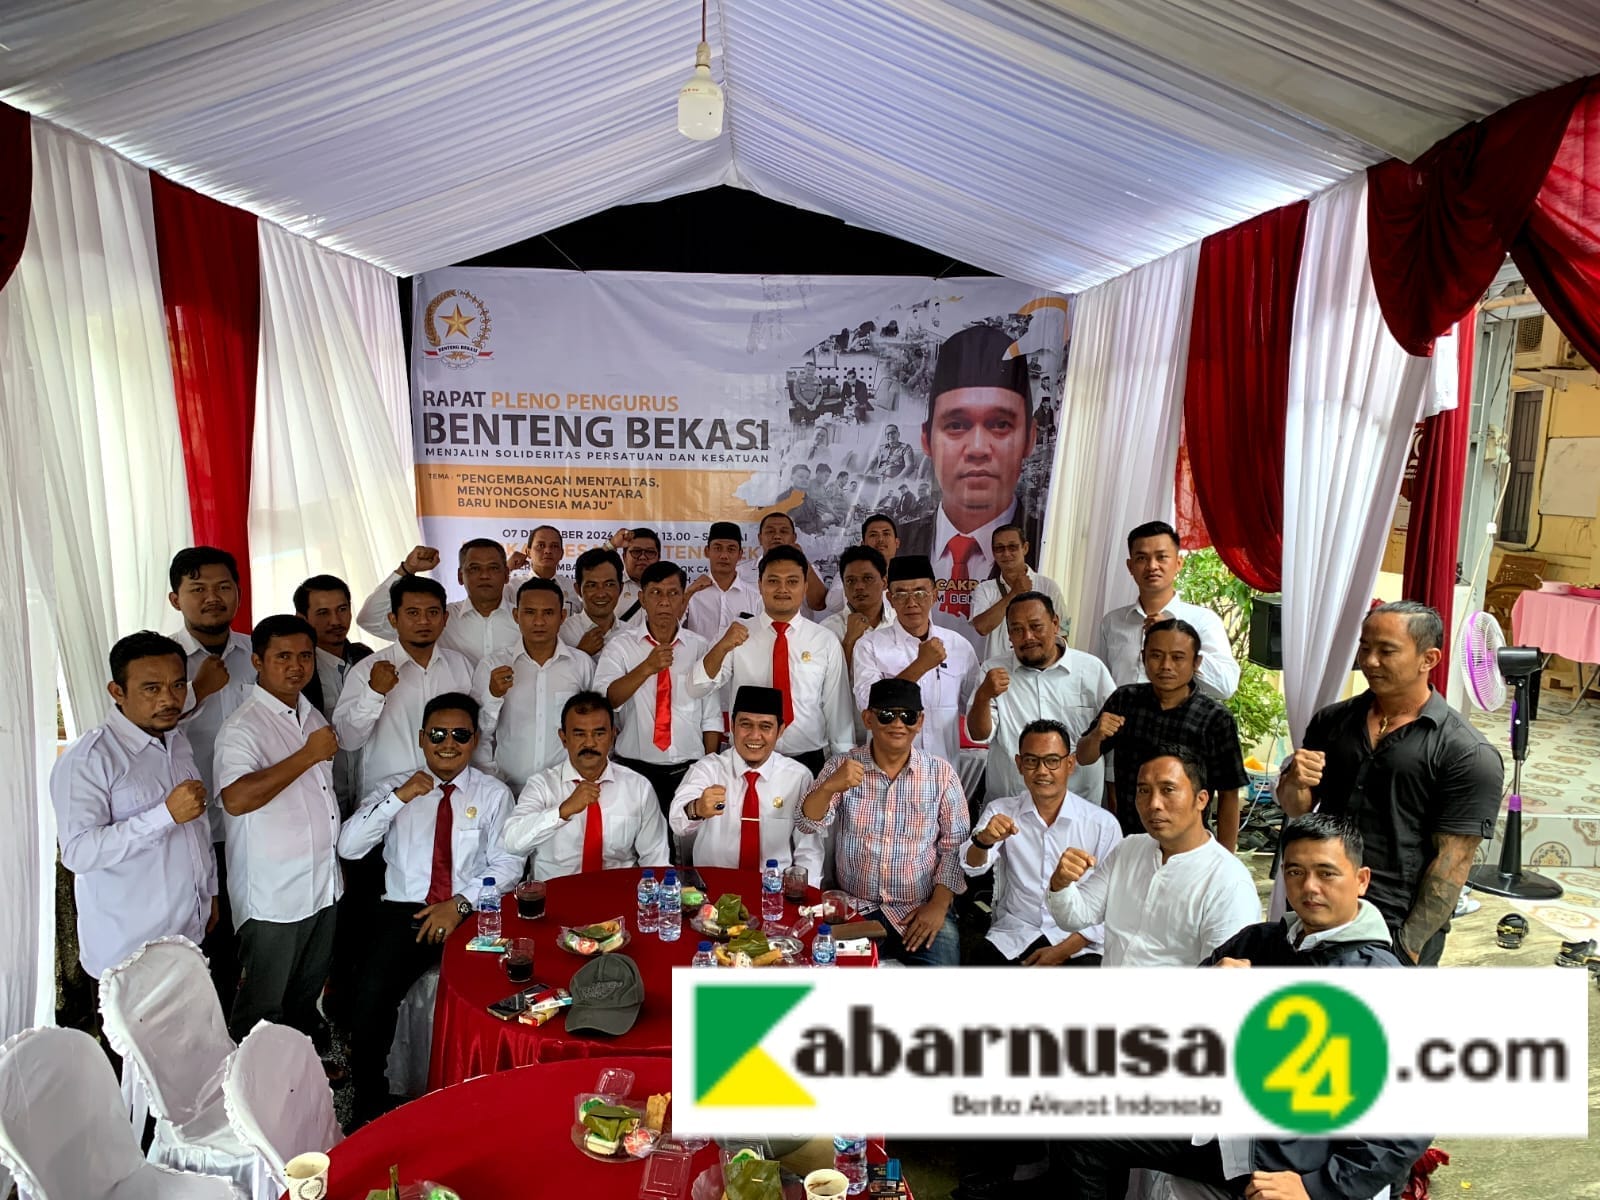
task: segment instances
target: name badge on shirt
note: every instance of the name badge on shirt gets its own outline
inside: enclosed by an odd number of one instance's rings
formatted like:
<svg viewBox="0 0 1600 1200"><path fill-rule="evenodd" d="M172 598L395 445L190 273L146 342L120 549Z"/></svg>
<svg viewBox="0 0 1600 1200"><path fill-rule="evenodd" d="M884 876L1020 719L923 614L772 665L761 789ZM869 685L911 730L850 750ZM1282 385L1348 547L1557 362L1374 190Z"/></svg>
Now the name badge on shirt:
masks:
<svg viewBox="0 0 1600 1200"><path fill-rule="evenodd" d="M785 803L781 796L774 799L772 806L775 809L781 809Z"/></svg>

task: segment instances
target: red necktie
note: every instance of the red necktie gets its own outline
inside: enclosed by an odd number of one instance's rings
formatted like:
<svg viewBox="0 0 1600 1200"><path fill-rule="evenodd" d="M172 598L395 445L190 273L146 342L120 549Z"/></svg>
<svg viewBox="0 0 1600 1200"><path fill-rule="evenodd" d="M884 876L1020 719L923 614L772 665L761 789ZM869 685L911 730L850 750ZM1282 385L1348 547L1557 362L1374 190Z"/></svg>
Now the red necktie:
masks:
<svg viewBox="0 0 1600 1200"><path fill-rule="evenodd" d="M746 786L741 813L739 869L746 871L758 870L762 865L760 841L760 802L757 788L758 772L752 770L745 773Z"/></svg>
<svg viewBox="0 0 1600 1200"><path fill-rule="evenodd" d="M451 798L456 788L453 783L442 784L440 803L436 811L433 855L429 889L424 904L432 905L448 899L454 894L453 881L453 859L452 848L453 814Z"/></svg>
<svg viewBox="0 0 1600 1200"><path fill-rule="evenodd" d="M942 611L965 618L970 616L970 593L971 575L969 565L970 560L979 549L979 544L976 539L964 534L957 534L950 539L945 551L951 556L952 564L949 585L940 606Z"/></svg>
<svg viewBox="0 0 1600 1200"><path fill-rule="evenodd" d="M603 820L598 800L584 809L585 821L584 840L581 871L586 873L604 870L603 853Z"/></svg>
<svg viewBox="0 0 1600 1200"><path fill-rule="evenodd" d="M670 750L672 739L672 686L669 668L659 671L656 676L655 716L653 741L655 746L663 752ZM660 645L653 637L647 634L647 639L653 647Z"/></svg>
<svg viewBox="0 0 1600 1200"><path fill-rule="evenodd" d="M789 622L775 621L771 623L775 632L772 666L772 686L781 692L783 700L783 723L788 726L793 720L793 710L790 679L790 666L787 636Z"/></svg>

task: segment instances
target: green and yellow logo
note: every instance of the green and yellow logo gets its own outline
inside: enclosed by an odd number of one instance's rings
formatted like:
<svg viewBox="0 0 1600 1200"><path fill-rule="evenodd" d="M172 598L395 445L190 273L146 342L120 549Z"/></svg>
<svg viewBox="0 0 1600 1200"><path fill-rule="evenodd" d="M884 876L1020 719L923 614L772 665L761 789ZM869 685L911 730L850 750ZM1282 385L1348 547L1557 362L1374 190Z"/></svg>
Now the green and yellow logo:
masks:
<svg viewBox="0 0 1600 1200"><path fill-rule="evenodd" d="M1243 1093L1261 1116L1285 1129L1304 1134L1320 1134L1350 1124L1368 1110L1382 1090L1388 1074L1388 1045L1381 1023L1366 1004L1348 992L1330 985L1310 983L1285 987L1261 1000L1245 1017L1235 1041L1235 1072Z"/></svg>
<svg viewBox="0 0 1600 1200"><path fill-rule="evenodd" d="M812 991L811 985L764 986L731 984L697 987L695 994L695 1092L698 1105L722 1107L795 1107L816 1105L811 1095L760 1046L770 1031Z"/></svg>

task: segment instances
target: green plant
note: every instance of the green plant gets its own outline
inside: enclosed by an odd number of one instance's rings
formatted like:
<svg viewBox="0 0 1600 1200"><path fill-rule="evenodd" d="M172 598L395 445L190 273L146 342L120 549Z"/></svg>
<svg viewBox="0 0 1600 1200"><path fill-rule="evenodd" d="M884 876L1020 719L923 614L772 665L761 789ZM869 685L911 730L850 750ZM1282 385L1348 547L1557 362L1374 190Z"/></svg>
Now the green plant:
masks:
<svg viewBox="0 0 1600 1200"><path fill-rule="evenodd" d="M1208 548L1187 554L1176 584L1179 596L1186 601L1209 608L1222 620L1235 657L1242 667L1239 687L1227 704L1238 725L1242 744L1247 754L1268 738L1284 738L1288 732L1285 703L1274 674L1248 660L1247 653L1253 593L1248 585L1231 573L1213 548Z"/></svg>

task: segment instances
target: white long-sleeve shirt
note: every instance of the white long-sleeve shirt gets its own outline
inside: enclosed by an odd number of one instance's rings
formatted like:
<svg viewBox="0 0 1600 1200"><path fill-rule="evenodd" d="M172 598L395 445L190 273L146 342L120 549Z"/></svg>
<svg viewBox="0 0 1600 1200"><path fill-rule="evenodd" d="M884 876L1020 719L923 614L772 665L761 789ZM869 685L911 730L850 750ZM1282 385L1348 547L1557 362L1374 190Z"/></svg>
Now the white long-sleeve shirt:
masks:
<svg viewBox="0 0 1600 1200"><path fill-rule="evenodd" d="M1162 610L1172 617L1183 620L1194 626L1201 636L1201 661L1196 672L1196 682L1203 691L1220 702L1229 699L1238 688L1241 668L1235 659L1222 620L1209 609L1174 598ZM1147 681L1142 660L1145 612L1137 603L1107 612L1101 622L1096 654L1108 667L1117 686Z"/></svg>
<svg viewBox="0 0 1600 1200"><path fill-rule="evenodd" d="M845 663L839 640L816 623L798 615L789 623L787 638L793 718L777 744L778 752L791 756L815 750L841 754L854 746L851 700ZM697 692L721 691L721 708L728 710L739 686L773 687L773 654L777 635L771 618L763 611L746 623L749 635L746 642L726 655L715 679L706 674L703 658L695 665L691 686Z"/></svg>
<svg viewBox="0 0 1600 1200"><path fill-rule="evenodd" d="M743 575L736 572L733 584L724 591L713 578L710 585L689 598L684 622L685 626L710 642L718 640L734 620L748 621L763 610L763 603L758 586Z"/></svg>
<svg viewBox="0 0 1600 1200"><path fill-rule="evenodd" d="M690 681L696 664L704 657L708 647L705 639L686 629L678 630L673 661L668 674L671 687L671 734L668 748L663 751L654 744L658 674L649 676L617 710L618 735L613 749L617 755L654 764L673 764L696 760L705 754L704 732L722 734L722 712L715 693L693 694ZM613 638L602 651L594 675L594 690L604 695L613 683L642 663L656 646L647 628L640 627Z"/></svg>
<svg viewBox="0 0 1600 1200"><path fill-rule="evenodd" d="M966 639L936 625L929 628L929 637L938 637L945 649L945 661L916 680L924 707L923 727L915 742L917 748L954 764L959 752L959 721L967 710L980 679L976 654ZM872 684L882 679L897 676L912 664L923 642L898 623L890 627L872 630L862 636L855 644L852 677L856 707L865 711Z"/></svg>
<svg viewBox="0 0 1600 1200"><path fill-rule="evenodd" d="M1049 718L1065 724L1070 734L1069 748L1088 730L1116 687L1106 666L1093 656L1062 645L1057 662L1041 669L1023 666L1011 652L980 664L980 680L996 667L1008 671L1008 689L991 704L992 729L986 763L986 791L991 796L1014 795L1026 789L1014 761L1022 728L1034 720ZM1097 806L1103 803L1105 766L1103 758L1093 764L1077 766L1070 780L1071 791Z"/></svg>
<svg viewBox="0 0 1600 1200"><path fill-rule="evenodd" d="M204 937L218 881L210 826L204 816L178 825L164 803L178 784L201 778L185 733L180 728L158 738L144 732L114 708L106 721L71 744L53 766L49 783L63 865L75 875L80 961L88 975L97 978L148 940L162 936L183 935L198 944Z"/></svg>
<svg viewBox="0 0 1600 1200"><path fill-rule="evenodd" d="M759 767L752 767L733 749L701 758L688 771L674 794L667 823L697 867L739 867L747 771L757 772L760 860L777 859L781 869L793 863L805 867L812 885L820 884L825 844L821 834L798 829L801 803L814 782L811 771L794 760L773 752ZM726 809L720 814L697 820L687 811L706 789L721 785L726 791Z"/></svg>
<svg viewBox="0 0 1600 1200"><path fill-rule="evenodd" d="M667 825L651 785L642 775L611 761L599 778L601 797L598 804L567 820L558 811L582 779L570 761L530 777L504 830L504 843L512 853L533 854L533 879L542 880L581 873L586 826L594 807L601 808L603 868L666 867L671 861Z"/></svg>
<svg viewBox="0 0 1600 1200"><path fill-rule="evenodd" d="M1222 943L1247 926L1261 921L1262 908L1254 880L1242 862L1210 835L1197 849L1170 856L1163 864L1161 846L1147 833L1128 836L1097 864L1097 870L1065 888L1048 894L1049 911L1059 926L1072 931L1100 921L1104 926L1104 966L1196 966Z"/></svg>
<svg viewBox="0 0 1600 1200"><path fill-rule="evenodd" d="M425 765L419 739L423 710L432 696L451 691L471 694L472 668L467 658L436 644L425 671L400 644L392 644L370 655L349 670L332 722L341 747L362 750L359 793L367 797L378 781L395 774L409 774ZM386 696L370 687L372 669L380 662L389 662L397 668L398 681Z"/></svg>
<svg viewBox="0 0 1600 1200"><path fill-rule="evenodd" d="M357 860L382 841L386 868L385 899L421 905L427 898L431 881L436 825L444 792L436 777L434 789L405 803L394 794L414 773L411 769L379 782L340 829L338 848L342 858ZM505 783L470 766L452 781L455 786L450 802L453 893L475 903L484 877L493 877L500 893L511 891L524 875L524 858L504 848L503 833L513 802Z"/></svg>
<svg viewBox="0 0 1600 1200"><path fill-rule="evenodd" d="M999 579L985 578L975 590L970 603L970 613L975 617L987 611L1001 600L1001 587ZM985 636L981 652L984 658L1003 657L1012 650L1006 618L1003 614L1000 623ZM1053 580L1036 571L1030 571L1030 586L1025 590L1038 592L1050 598L1057 614L1063 613L1065 606L1060 588ZM1024 594L1017 591L1011 595Z"/></svg>
<svg viewBox="0 0 1600 1200"><path fill-rule="evenodd" d="M473 675L472 694L480 705L480 744L473 762L482 769L493 769L517 795L530 776L567 758L559 736L562 707L571 696L590 687L594 674L594 662L588 655L558 640L554 652L542 666L527 654L520 643L515 649L499 651L480 662ZM488 685L491 674L502 665L513 668L513 686L500 698L493 697Z"/></svg>
<svg viewBox="0 0 1600 1200"><path fill-rule="evenodd" d="M331 761L322 761L307 769L262 807L242 815L225 815L228 886L235 929L252 919L288 924L311 916L337 901L343 889L336 845L341 825ZM216 738L215 767L219 809L221 792L240 779L280 763L301 750L311 733L329 723L302 695L291 709L258 685L227 720Z"/></svg>
<svg viewBox="0 0 1600 1200"><path fill-rule="evenodd" d="M187 674L191 687L181 727L187 738L209 798L215 798L213 767L216 736L225 720L238 708L255 685L256 675L252 660L252 643L249 636L233 630L220 657L230 677L224 686L197 705L193 705L193 680L211 653L185 629L171 635L186 651ZM225 833L222 807L218 803L208 809L208 821L213 839L221 842Z"/></svg>
<svg viewBox="0 0 1600 1200"><path fill-rule="evenodd" d="M478 612L469 598L446 604L448 618L437 645L463 655L474 665L490 653L521 644L521 634L514 615L516 583L506 587L503 603L486 617ZM387 619L390 613L390 587L403 577L397 572L391 572L363 602L356 616L358 626L379 640L392 641L396 632Z"/></svg>
<svg viewBox="0 0 1600 1200"><path fill-rule="evenodd" d="M1004 813L1014 821L1018 831L987 852L981 865L970 866L963 850L962 869L971 878L994 868L996 879L988 939L1006 958L1016 958L1041 935L1055 946L1077 931L1089 944L1075 956L1102 952L1105 931L1099 922L1073 930L1059 926L1052 915L1048 901L1050 879L1063 852L1069 848L1085 849L1101 862L1124 837L1116 817L1080 796L1068 793L1053 823L1046 826L1031 795L1025 792L990 799L972 829L982 831L996 814ZM1097 867L1084 876L1090 879Z"/></svg>

